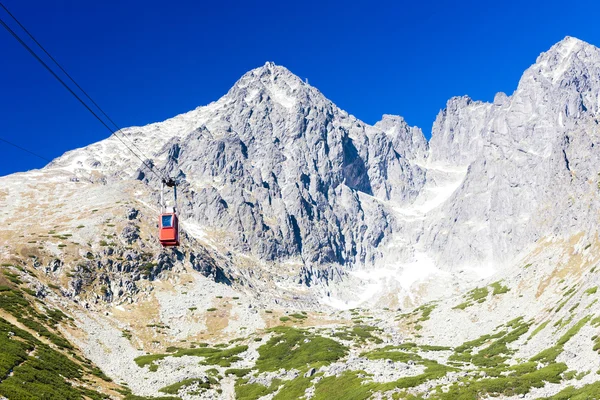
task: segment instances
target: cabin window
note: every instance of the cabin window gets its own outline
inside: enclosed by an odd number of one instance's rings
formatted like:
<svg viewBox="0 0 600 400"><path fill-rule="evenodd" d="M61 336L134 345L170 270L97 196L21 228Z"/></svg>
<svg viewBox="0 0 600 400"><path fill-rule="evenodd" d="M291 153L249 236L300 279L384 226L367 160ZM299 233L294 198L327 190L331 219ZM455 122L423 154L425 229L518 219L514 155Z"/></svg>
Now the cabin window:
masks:
<svg viewBox="0 0 600 400"><path fill-rule="evenodd" d="M171 215L163 215L161 220L161 224L163 228L169 228L173 227L173 216Z"/></svg>

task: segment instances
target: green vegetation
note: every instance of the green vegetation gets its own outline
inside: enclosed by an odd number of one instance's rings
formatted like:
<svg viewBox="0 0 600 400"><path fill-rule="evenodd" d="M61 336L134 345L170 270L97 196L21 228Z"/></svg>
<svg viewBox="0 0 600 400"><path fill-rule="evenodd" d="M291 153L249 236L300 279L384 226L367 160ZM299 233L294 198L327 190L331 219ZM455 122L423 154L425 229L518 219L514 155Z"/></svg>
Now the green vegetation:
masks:
<svg viewBox="0 0 600 400"><path fill-rule="evenodd" d="M149 324L145 326L151 328L165 329L169 329L171 328L167 325L159 324Z"/></svg>
<svg viewBox="0 0 600 400"><path fill-rule="evenodd" d="M242 359L236 355L244 352L248 350L248 346L242 345L243 346L238 346L228 349L220 350L217 352L209 355L205 357L205 361L201 364L208 365L218 365L224 367L229 367L233 363ZM206 348L207 351L211 349Z"/></svg>
<svg viewBox="0 0 600 400"><path fill-rule="evenodd" d="M312 400L365 400L371 397L375 389L376 384L363 384L363 379L359 378L359 373L355 371L346 371L338 377L332 376L323 378L315 387L315 394Z"/></svg>
<svg viewBox="0 0 600 400"><path fill-rule="evenodd" d="M60 335L52 331L58 323L67 318L66 315L59 310L51 309L45 309L45 314L38 312L29 302L23 294L22 290L16 288L12 289L5 284L0 292L0 308L11 314L21 323L41 336L46 338L61 349L73 349L72 345Z"/></svg>
<svg viewBox="0 0 600 400"><path fill-rule="evenodd" d="M239 378L243 377L248 374L251 370L252 369L228 369L225 371L225 375L234 375L238 377Z"/></svg>
<svg viewBox="0 0 600 400"><path fill-rule="evenodd" d="M508 328L513 328L509 331L502 331L492 335L484 335L477 339L463 344L455 349L455 353L449 357L450 361L469 363L486 369L486 373L492 376L496 376L500 373L500 369L507 368L506 362L510 355L514 353L507 345L517 340L529 330L531 324L523 322L522 318L517 318L504 325ZM475 348L482 346L489 343L486 347L480 349L477 353L473 353Z"/></svg>
<svg viewBox="0 0 600 400"><path fill-rule="evenodd" d="M199 379L187 379L177 383L161 388L159 391L163 393L170 394L178 394L179 390L188 386L196 385L201 392L203 388L204 390L209 389L218 382L216 379L209 377L206 380L198 378Z"/></svg>
<svg viewBox="0 0 600 400"><path fill-rule="evenodd" d="M539 353L535 356L530 359L530 361L537 361L552 364L550 363L554 363L559 354L562 353L564 344L566 344L573 336L577 334L582 327L591 319L591 316L587 316L572 326L558 341L556 345L550 348L544 350Z"/></svg>
<svg viewBox="0 0 600 400"><path fill-rule="evenodd" d="M150 368L156 367L155 362L163 359L167 357L176 357L191 356L204 357L204 361L201 362L202 365L218 365L224 367L229 367L233 363L242 360L237 355L248 350L248 346L243 345L224 349L206 347L182 349L180 348L170 347L166 350L171 354L151 354L138 357L134 359L137 365L141 368L149 364Z"/></svg>
<svg viewBox="0 0 600 400"><path fill-rule="evenodd" d="M406 342L394 347L393 346L389 346L386 348L402 350L406 350L416 352L419 350L419 346L415 343L411 342Z"/></svg>
<svg viewBox="0 0 600 400"><path fill-rule="evenodd" d="M561 337L557 343L557 345L562 346L568 342L573 336L577 334L582 327L591 319L591 316L586 316L574 325Z"/></svg>
<svg viewBox="0 0 600 400"><path fill-rule="evenodd" d="M569 313L571 313L578 307L580 303L577 303L569 309Z"/></svg>
<svg viewBox="0 0 600 400"><path fill-rule="evenodd" d="M563 294L563 297L567 297L563 302L559 304L557 308L555 309L555 313L558 313L567 303L576 293L576 285L575 285L572 287L567 291Z"/></svg>
<svg viewBox="0 0 600 400"><path fill-rule="evenodd" d="M283 316L279 318L281 322L285 322L290 321L290 318L286 316Z"/></svg>
<svg viewBox="0 0 600 400"><path fill-rule="evenodd" d="M592 337L592 341L594 342L593 346L593 350L599 352L600 354L600 336L596 335Z"/></svg>
<svg viewBox="0 0 600 400"><path fill-rule="evenodd" d="M566 291L563 295L564 296L568 296L574 293L576 289L576 285L573 286Z"/></svg>
<svg viewBox="0 0 600 400"><path fill-rule="evenodd" d="M417 312L421 312L421 317L416 321L419 322L423 322L429 320L431 312L436 308L437 304L433 303L429 303L431 304L426 304L421 306L414 311Z"/></svg>
<svg viewBox="0 0 600 400"><path fill-rule="evenodd" d="M452 308L455 309L464 310L466 308L472 305L472 303L468 302L463 302Z"/></svg>
<svg viewBox="0 0 600 400"><path fill-rule="evenodd" d="M422 359L419 355L412 353L408 353L403 351L399 351L399 346L387 346L382 348L373 350L369 352L361 354L362 357L365 357L371 360L384 359L390 360L396 362L401 362L406 363L410 361L417 361Z"/></svg>
<svg viewBox="0 0 600 400"><path fill-rule="evenodd" d="M485 288L476 288L470 291L469 293L469 297L472 301L480 303L484 302L489 292L488 287L483 287Z"/></svg>
<svg viewBox="0 0 600 400"><path fill-rule="evenodd" d="M492 396L504 395L505 396L511 396L529 393L532 387L543 387L545 382L558 383L561 381L561 375L567 368L565 364L561 363L547 366L531 372L519 373L515 371L512 375L481 379L471 379L453 383L446 393L434 393L429 399L449 400L464 399L472 399L474 400L482 398L484 394L488 394Z"/></svg>
<svg viewBox="0 0 600 400"><path fill-rule="evenodd" d="M166 357L166 355L160 354L151 354L153 355L148 355L140 356L134 359L134 360L139 367L143 367L151 364L155 361L160 360Z"/></svg>
<svg viewBox="0 0 600 400"><path fill-rule="evenodd" d="M584 308L588 309L591 308L594 304L598 302L598 299L597 298L595 299L589 304Z"/></svg>
<svg viewBox="0 0 600 400"><path fill-rule="evenodd" d="M372 360L381 359L385 359L397 362L407 363L411 361L415 363L426 367L424 372L419 375L402 378L394 382L378 385L372 384L369 388L379 391L386 391L397 388L407 388L417 386L429 380L437 379L443 377L450 371L455 371L455 368L440 364L435 361L429 359L423 358L417 354L413 353L407 353L399 350L397 346L386 346L360 355ZM416 348L409 344L403 348Z"/></svg>
<svg viewBox="0 0 600 400"><path fill-rule="evenodd" d="M510 289L507 287L502 285L501 282L502 281L498 281L493 283L489 286L493 289L493 295L498 295L507 293Z"/></svg>
<svg viewBox="0 0 600 400"><path fill-rule="evenodd" d="M294 368L299 369L311 366L327 365L338 360L347 354L347 348L338 342L334 340L315 335L303 330L285 327L278 327L271 330L275 335L265 344L258 348L259 357L256 363L256 368L260 371L275 371L282 368L286 369L290 369Z"/></svg>
<svg viewBox="0 0 600 400"><path fill-rule="evenodd" d="M379 332L382 330L374 326L363 325L356 325L352 327L347 327L334 333L333 336L343 340L358 342L362 344L370 341L378 344L383 342L378 336L373 336L372 332Z"/></svg>
<svg viewBox="0 0 600 400"><path fill-rule="evenodd" d="M396 388L409 388L417 386L426 382L444 377L449 372L458 370L455 368L440 364L435 361L426 359L423 359L419 362L426 367L425 371L420 375L401 378L397 381L382 385L381 389L385 391Z"/></svg>
<svg viewBox="0 0 600 400"><path fill-rule="evenodd" d="M108 396L86 387L87 376L96 375L105 380L110 380L99 369L70 351L68 357L65 350L72 350L72 345L58 332L54 332L55 327L62 321L71 319L59 310L46 308L43 313L30 303L19 288L2 285L0 289L0 308L12 315L22 324L35 333L21 329L0 317L0 395L10 399L22 399L26 400L51 399L79 400L85 397L94 400L105 400ZM58 347L54 348L41 341L36 335L45 338Z"/></svg>
<svg viewBox="0 0 600 400"><path fill-rule="evenodd" d="M596 383L589 384L577 389L571 386L564 389L560 392L553 396L545 398L539 400L586 400L597 399L600 392L600 382L594 382Z"/></svg>
<svg viewBox="0 0 600 400"><path fill-rule="evenodd" d="M564 380L570 380L574 379L577 374L577 371L575 370L569 370L571 371L566 371L562 376Z"/></svg>
<svg viewBox="0 0 600 400"><path fill-rule="evenodd" d="M209 312L213 312L217 310L217 308L209 308L205 311Z"/></svg>
<svg viewBox="0 0 600 400"><path fill-rule="evenodd" d="M296 400L304 396L306 390L311 384L313 377L308 377L300 376L295 379L288 381L282 386L280 390L273 398L273 400Z"/></svg>
<svg viewBox="0 0 600 400"><path fill-rule="evenodd" d="M528 338L527 340L529 340L531 339L547 326L550 321L548 320L538 326L531 334Z"/></svg>
<svg viewBox="0 0 600 400"><path fill-rule="evenodd" d="M276 391L280 385L280 381L274 378L269 388L263 385L258 383L249 384L247 379L236 380L235 388L236 398L238 400L255 400L263 396L267 395Z"/></svg>
<svg viewBox="0 0 600 400"><path fill-rule="evenodd" d="M424 372L419 375L401 378L393 382L385 383L378 383L364 379L367 375L361 371L346 371L339 376L332 376L323 378L315 387L315 395L312 399L318 399L322 400L329 399L335 400L350 399L362 400L370 398L375 392L386 392L391 390L411 388L419 385L430 380L438 379L446 375L448 372L457 370L455 368L440 364L435 361L423 358L415 354L401 352L391 346L385 348L362 354L369 359L387 359L395 361L406 362L411 361L426 367Z"/></svg>
<svg viewBox="0 0 600 400"><path fill-rule="evenodd" d="M457 305L453 309L463 310L477 303L484 303L489 293L489 288L493 289L492 290L492 295L499 295L507 293L510 289L506 286L502 286L501 281L498 281L491 284L487 287L480 288L476 288L467 293L465 297L466 301Z"/></svg>
<svg viewBox="0 0 600 400"><path fill-rule="evenodd" d="M590 288L585 291L584 293L589 294L587 295L591 295L596 294L596 293L598 289L598 287L596 286L591 288Z"/></svg>
<svg viewBox="0 0 600 400"><path fill-rule="evenodd" d="M420 350L425 351L445 351L452 350L452 348L446 346L426 345L422 345L418 347L420 347Z"/></svg>
<svg viewBox="0 0 600 400"><path fill-rule="evenodd" d="M19 285L23 283L23 281L21 281L18 275L5 270L4 269L3 273L8 280L17 285Z"/></svg>

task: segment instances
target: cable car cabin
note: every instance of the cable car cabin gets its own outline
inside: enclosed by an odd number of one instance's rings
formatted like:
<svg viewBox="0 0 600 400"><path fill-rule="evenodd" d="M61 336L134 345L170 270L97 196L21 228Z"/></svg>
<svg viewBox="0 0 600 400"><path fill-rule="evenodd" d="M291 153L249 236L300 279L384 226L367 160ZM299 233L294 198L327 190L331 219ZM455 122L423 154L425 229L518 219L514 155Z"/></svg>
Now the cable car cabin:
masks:
<svg viewBox="0 0 600 400"><path fill-rule="evenodd" d="M172 213L164 213L160 215L159 222L159 238L160 242L163 247L179 246L179 233L178 220L177 216L174 212Z"/></svg>

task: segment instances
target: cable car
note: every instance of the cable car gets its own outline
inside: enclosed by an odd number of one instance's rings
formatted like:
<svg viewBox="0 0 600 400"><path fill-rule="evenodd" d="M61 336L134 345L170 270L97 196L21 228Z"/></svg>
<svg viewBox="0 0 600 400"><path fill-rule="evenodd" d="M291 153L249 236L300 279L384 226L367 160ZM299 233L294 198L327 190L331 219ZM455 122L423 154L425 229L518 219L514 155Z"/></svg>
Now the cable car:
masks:
<svg viewBox="0 0 600 400"><path fill-rule="evenodd" d="M161 193L161 213L159 217L159 241L163 247L171 247L180 245L179 238L179 226L178 219L175 208L167 209L164 202L164 186L172 187L174 192L174 199L176 204L177 199L175 183L173 179L162 180Z"/></svg>
<svg viewBox="0 0 600 400"><path fill-rule="evenodd" d="M177 216L175 212L169 213L161 213L159 220L159 240L162 246L165 247L179 246L179 231L178 220Z"/></svg>

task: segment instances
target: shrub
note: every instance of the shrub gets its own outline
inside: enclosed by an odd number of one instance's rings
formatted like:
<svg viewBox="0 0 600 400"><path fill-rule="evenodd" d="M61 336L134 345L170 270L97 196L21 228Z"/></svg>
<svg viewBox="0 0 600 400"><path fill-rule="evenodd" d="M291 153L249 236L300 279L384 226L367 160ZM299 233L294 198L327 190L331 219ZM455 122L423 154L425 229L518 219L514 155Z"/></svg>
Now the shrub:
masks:
<svg viewBox="0 0 600 400"><path fill-rule="evenodd" d="M258 348L259 357L256 363L256 367L261 371L275 371L281 368L288 369L294 368L298 369L317 364L322 365L327 365L338 360L347 354L347 348L338 342L334 340L311 334L303 330L293 328L281 327L270 330L276 334L265 344Z"/></svg>
<svg viewBox="0 0 600 400"><path fill-rule="evenodd" d="M510 289L507 287L502 285L501 282L502 281L498 281L493 283L489 286L493 289L493 295L498 295L507 293Z"/></svg>
<svg viewBox="0 0 600 400"><path fill-rule="evenodd" d="M590 288L585 291L586 294L591 295L595 294L597 291L598 287L596 286L591 288Z"/></svg>

